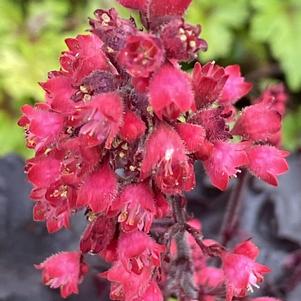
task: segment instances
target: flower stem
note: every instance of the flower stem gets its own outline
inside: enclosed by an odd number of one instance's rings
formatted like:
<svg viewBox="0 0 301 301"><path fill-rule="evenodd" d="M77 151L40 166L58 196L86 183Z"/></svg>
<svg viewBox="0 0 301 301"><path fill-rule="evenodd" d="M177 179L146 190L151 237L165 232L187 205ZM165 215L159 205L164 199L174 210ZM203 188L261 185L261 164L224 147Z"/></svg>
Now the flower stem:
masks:
<svg viewBox="0 0 301 301"><path fill-rule="evenodd" d="M197 299L198 293L194 282L193 273L193 265L191 259L191 253L190 247L187 242L185 225L186 221L185 205L181 198L172 198L172 205L173 213L175 221L178 225L178 230L174 237L176 243L177 249L177 256L174 262L175 268L176 287L175 288L179 299L184 301L185 300Z"/></svg>
<svg viewBox="0 0 301 301"><path fill-rule="evenodd" d="M221 245L217 243L216 244L212 244L208 246L204 243L202 234L196 229L192 227L188 224L186 224L185 227L186 231L193 236L193 237L195 241L201 249L204 254L210 257L220 257L223 251L224 251L224 247Z"/></svg>
<svg viewBox="0 0 301 301"><path fill-rule="evenodd" d="M238 222L239 213L241 208L241 202L244 196L246 185L248 184L249 176L248 172L245 170L243 170L239 177L235 187L234 188L231 193L230 198L228 202L226 211L221 229L220 234L220 240L223 246L226 246L231 239L236 230Z"/></svg>

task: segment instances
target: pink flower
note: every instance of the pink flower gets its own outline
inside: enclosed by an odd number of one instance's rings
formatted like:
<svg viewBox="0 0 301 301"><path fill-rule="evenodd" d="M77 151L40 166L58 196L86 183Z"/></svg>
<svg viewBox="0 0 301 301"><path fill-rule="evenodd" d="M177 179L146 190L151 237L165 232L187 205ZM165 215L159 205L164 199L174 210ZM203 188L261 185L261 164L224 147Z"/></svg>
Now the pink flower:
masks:
<svg viewBox="0 0 301 301"><path fill-rule="evenodd" d="M59 179L60 175L60 161L55 158L51 156L41 155L27 161L27 165L28 177L31 183L40 188L45 187L45 188L49 186L57 180Z"/></svg>
<svg viewBox="0 0 301 301"><path fill-rule="evenodd" d="M120 127L122 123L123 112L123 107L121 99L117 93L105 93L93 97L90 102L83 106L82 109L86 116L86 123L82 126L80 130L80 134L90 137L92 140L92 146L98 144L105 142L106 148L110 148L112 142L118 133Z"/></svg>
<svg viewBox="0 0 301 301"><path fill-rule="evenodd" d="M118 248L118 257L128 272L133 272L139 275L144 268L152 270L156 267L160 267L161 263L161 253L165 252L165 247L156 243L150 236L143 232L137 230L129 233L123 233L119 239Z"/></svg>
<svg viewBox="0 0 301 301"><path fill-rule="evenodd" d="M159 68L163 61L163 50L160 44L160 40L154 36L147 34L143 33L139 33L139 34L127 37L126 43L119 53L118 58L120 61L121 65L123 65L129 74L134 77L143 77L147 78L150 74L155 71Z"/></svg>
<svg viewBox="0 0 301 301"><path fill-rule="evenodd" d="M116 223L115 219L104 216L100 216L88 224L81 238L80 245L80 250L84 253L91 253L95 254L99 253L105 249L106 249L113 239L115 233L115 229Z"/></svg>
<svg viewBox="0 0 301 301"><path fill-rule="evenodd" d="M97 213L101 212L104 213L108 211L113 201L117 195L118 187L117 178L115 174L112 170L108 163L104 163L102 166L86 178L80 187L78 192L77 205L80 206L88 206L92 211Z"/></svg>
<svg viewBox="0 0 301 301"><path fill-rule="evenodd" d="M166 54L169 59L175 59L180 61L184 61L191 60L197 57L198 51L207 51L207 44L204 40L199 38L201 31L201 26L194 26L184 23L184 19L176 18L170 21L170 22L163 26L160 35L162 41L166 50Z"/></svg>
<svg viewBox="0 0 301 301"><path fill-rule="evenodd" d="M114 70L102 50L103 42L95 35L78 35L75 39L71 38L66 39L65 41L70 51L63 52L60 61L63 70L67 72L72 78L73 84L79 85L84 77L88 76L92 72L96 70L103 70L112 71Z"/></svg>
<svg viewBox="0 0 301 301"><path fill-rule="evenodd" d="M123 121L123 125L120 129L119 134L122 138L129 142L133 142L137 139L143 135L146 129L145 123L133 112L129 111L127 111L124 116Z"/></svg>
<svg viewBox="0 0 301 301"><path fill-rule="evenodd" d="M193 124L189 123L181 123L176 126L176 129L179 135L183 141L184 141L188 151L193 153L198 151L204 142L206 136L206 132L204 128L200 125Z"/></svg>
<svg viewBox="0 0 301 301"><path fill-rule="evenodd" d="M243 143L237 143L235 144L223 142L216 142L208 159L204 162L204 166L208 175L210 178L213 185L221 190L225 190L227 187L229 182L229 178L235 176L239 172L239 168L248 164L249 160L247 155L246 150L247 145Z"/></svg>
<svg viewBox="0 0 301 301"><path fill-rule="evenodd" d="M114 202L111 208L113 212L120 212L118 218L118 222L121 223L122 230L126 232L131 231L138 229L141 231L149 232L154 216L156 212L154 196L149 188L146 184L140 183L142 184L131 184L125 187L121 192L119 196Z"/></svg>
<svg viewBox="0 0 301 301"><path fill-rule="evenodd" d="M223 116L223 112L222 108L207 108L209 109L204 109L200 110L192 116L189 120L192 123L200 125L206 130L206 138L211 142L217 141L220 140L226 140L232 137L229 133L229 130L224 117Z"/></svg>
<svg viewBox="0 0 301 301"><path fill-rule="evenodd" d="M224 272L226 281L226 288L227 294L226 301L231 301L235 297L245 297L248 291L253 291L253 287L258 287L258 284L262 282L264 277L262 276L266 273L270 272L269 268L263 265L256 263L256 259L259 253L258 248L250 241L246 241L236 246L232 252L226 252L222 255L223 267Z"/></svg>
<svg viewBox="0 0 301 301"><path fill-rule="evenodd" d="M135 300L136 301L141 301L139 300L148 301L163 301L164 299L161 291L158 285L155 281L152 281L149 285L146 291L142 297Z"/></svg>
<svg viewBox="0 0 301 301"><path fill-rule="evenodd" d="M150 20L151 20L156 17L177 16L182 16L190 4L192 0L166 0L163 2L159 0L150 0L149 6L149 10Z"/></svg>
<svg viewBox="0 0 301 301"><path fill-rule="evenodd" d="M225 69L225 74L229 76L222 91L222 93L219 99L219 103L226 105L231 105L244 96L249 93L252 88L252 83L246 82L244 81L244 77L241 76L240 66L238 65L230 65L232 66L227 66Z"/></svg>
<svg viewBox="0 0 301 301"><path fill-rule="evenodd" d="M92 31L95 35L99 37L104 44L103 48L106 53L111 56L115 56L124 46L128 36L137 34L137 28L132 20L126 20L119 17L117 11L113 8L108 10L98 9L95 12L96 19L90 19L90 24L92 27ZM134 5L141 0L136 0L132 2Z"/></svg>
<svg viewBox="0 0 301 301"><path fill-rule="evenodd" d="M281 128L281 115L275 110L270 106L268 106L262 102L245 108L242 112L241 116L237 121L231 133L234 135L238 135L242 136L246 140L258 141L262 141L266 142L273 138L275 134L279 132Z"/></svg>
<svg viewBox="0 0 301 301"><path fill-rule="evenodd" d="M215 62L210 62L203 66L197 62L195 65L193 71L193 86L195 93L195 98L197 109L208 105L212 103L218 99L227 80L229 76L225 73L225 69L215 64Z"/></svg>
<svg viewBox="0 0 301 301"><path fill-rule="evenodd" d="M141 298L144 294L149 286L151 282L152 272L148 269L143 269L140 274L132 273L128 272L120 261L116 261L113 265L108 271L99 275L105 278L111 282L111 286L110 297L112 300L133 301L142 300Z"/></svg>
<svg viewBox="0 0 301 301"><path fill-rule="evenodd" d="M144 179L153 174L157 186L163 193L172 194L180 193L183 191L189 191L194 187L195 181L193 167L189 161L183 144L177 133L170 127L164 124L160 124L153 132L146 144L144 157L141 169L141 178Z"/></svg>
<svg viewBox="0 0 301 301"><path fill-rule="evenodd" d="M149 17L150 21L154 21L154 17L177 16L182 16L190 4L192 0L167 0L163 3L158 0L152 0L148 1L144 0L117 0L124 6L130 8L139 10L144 13Z"/></svg>
<svg viewBox="0 0 301 301"><path fill-rule="evenodd" d="M56 154L56 158L60 160L61 168L61 178L64 183L71 185L77 185L81 184L86 175L91 173L97 166L99 162L100 155L100 151L98 147L87 147L85 140L80 137L76 137L74 138L68 139L61 143L59 147L55 152Z"/></svg>
<svg viewBox="0 0 301 301"><path fill-rule="evenodd" d="M62 72L58 73L50 74L48 79L45 83L39 83L46 92L46 101L49 105L54 111L59 112L65 115L67 115L74 112L75 108L75 104L72 99L72 97L76 91L72 85L72 79L64 73Z"/></svg>
<svg viewBox="0 0 301 301"><path fill-rule="evenodd" d="M35 267L42 270L43 283L53 288L60 288L61 297L65 298L73 294L78 294L78 285L82 280L84 275L87 273L88 269L87 265L82 261L80 252L64 252L56 254L50 257L40 264Z"/></svg>
<svg viewBox="0 0 301 301"><path fill-rule="evenodd" d="M189 77L183 72L170 64L165 64L160 68L158 72L154 74L149 86L150 99L150 103L156 115L161 119L165 117L172 119L176 119L180 114L185 112L191 109L193 105L194 101L192 89Z"/></svg>
<svg viewBox="0 0 301 301"><path fill-rule="evenodd" d="M46 221L46 226L49 233L54 233L64 228L70 228L70 217L71 213L67 202L61 202L55 206L53 206L48 202L44 199L41 201L37 201L34 206L33 211L33 220L39 222Z"/></svg>
<svg viewBox="0 0 301 301"><path fill-rule="evenodd" d="M248 165L249 170L256 176L262 180L274 186L278 186L278 181L277 176L285 173L288 169L288 165L285 159L289 154L288 152L280 150L275 147L267 145L259 145L248 149L249 164Z"/></svg>
<svg viewBox="0 0 301 301"><path fill-rule="evenodd" d="M224 283L224 273L222 269L214 267L204 267L196 274L197 282L198 284L207 287L212 288L216 288L223 285Z"/></svg>
<svg viewBox="0 0 301 301"><path fill-rule="evenodd" d="M196 283L202 287L204 292L202 295L201 300L204 301L217 301L217 297L214 295L206 295L206 291L210 292L210 291L215 289L219 289L223 287L225 281L224 274L223 270L219 268L207 266L203 267L198 271L195 274Z"/></svg>
<svg viewBox="0 0 301 301"><path fill-rule="evenodd" d="M67 185L60 180L52 184L47 188L34 188L29 196L36 202L33 209L33 219L36 221L46 221L47 229L49 233L53 233L58 231L63 228L70 228L70 222L71 210L74 210L76 206L76 190L72 187Z"/></svg>
<svg viewBox="0 0 301 301"><path fill-rule="evenodd" d="M259 99L258 102L262 102L268 106L270 106L275 110L282 116L285 114L286 108L286 104L288 99L288 95L283 84L276 84L267 88Z"/></svg>
<svg viewBox="0 0 301 301"><path fill-rule="evenodd" d="M48 106L44 104L39 104L32 108L30 105L23 105L22 110L23 114L18 123L18 124L26 129L27 146L34 149L39 150L44 147L46 147L50 144L56 141L59 137L63 129L64 123L64 118L60 115L54 112L50 111Z"/></svg>

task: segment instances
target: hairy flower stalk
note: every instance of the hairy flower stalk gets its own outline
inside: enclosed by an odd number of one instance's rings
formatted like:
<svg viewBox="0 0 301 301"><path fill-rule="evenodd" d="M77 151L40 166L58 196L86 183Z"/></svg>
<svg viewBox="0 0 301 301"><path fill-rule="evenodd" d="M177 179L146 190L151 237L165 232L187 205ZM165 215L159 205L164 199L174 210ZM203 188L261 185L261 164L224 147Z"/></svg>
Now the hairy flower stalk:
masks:
<svg viewBox="0 0 301 301"><path fill-rule="evenodd" d="M42 270L44 284L60 289L63 298L78 292L78 286L89 269L84 259L89 254L96 254L109 263L111 268L98 276L111 282L110 299L115 300L135 301L144 300L163 300L173 296L183 300L218 300L225 297L227 301L244 297L261 282L268 268L257 263L258 248L250 241L243 242L230 250L215 241L203 238L201 224L195 220L187 220L185 193L195 187L194 162L200 160L213 185L221 190L227 189L229 183L243 168L271 185L278 185L277 177L288 169L285 158L289 153L279 149L281 122L286 94L279 87L269 89L252 104L240 111L235 108L236 102L249 93L253 85L245 81L238 65L223 67L211 61L203 65L196 63L191 74L181 70L179 62L197 60L198 52L207 50L207 43L199 37L202 27L185 23L183 16L192 0L118 0L121 4L140 13L143 29L137 27L134 20L123 20L114 9L95 11L95 19L90 19L90 33L65 40L68 48L60 57L60 70L49 72L47 81L40 84L45 92L45 101L32 106L24 105L19 123L25 130L27 146L35 151L35 156L26 163L26 172L33 187L31 194L34 204L33 216L35 221L45 221L49 233L70 227L72 215L80 210L87 215L87 225L76 251L64 252L52 256L36 267ZM221 266L210 266L209 257L220 257Z"/></svg>

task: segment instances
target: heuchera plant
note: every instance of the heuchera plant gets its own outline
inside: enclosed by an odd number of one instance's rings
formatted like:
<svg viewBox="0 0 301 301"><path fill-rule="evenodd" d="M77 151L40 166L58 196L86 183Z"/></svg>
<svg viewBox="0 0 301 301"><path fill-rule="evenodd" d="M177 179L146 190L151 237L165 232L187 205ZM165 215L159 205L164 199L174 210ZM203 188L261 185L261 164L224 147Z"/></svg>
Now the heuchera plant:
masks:
<svg viewBox="0 0 301 301"><path fill-rule="evenodd" d="M201 27L187 24L182 17L192 0L118 0L125 7L139 11L144 29L137 28L134 19L127 20L120 18L114 9L95 11L95 19L90 19L91 33L66 40L68 48L60 57L60 71L50 71L47 81L40 84L46 93L46 101L33 106L25 105L19 124L25 129L28 148L35 149L35 157L27 161L26 171L33 186L31 197L35 202L33 215L35 221L45 221L50 234L69 227L71 215L83 209L87 217L87 226L81 238L78 250L59 253L50 257L36 267L42 270L43 282L52 288L59 288L63 298L78 292L78 286L89 269L85 261L86 254L96 254L111 264L111 268L99 275L111 283L111 300L139 301L162 300L173 296L181 300L229 301L244 297L261 283L269 269L256 261L260 250L251 240L244 241L229 249L216 241L203 238L200 223L188 218L185 210L186 204L184 193L193 189L195 185L194 163L200 159L213 185L221 190L227 189L230 180L245 169L271 185L278 185L277 176L283 174L289 168L285 159L288 153L278 148L280 142L281 118L284 112L286 96L281 86L271 87L251 105L239 112L234 104L251 90L252 84L245 81L237 64L223 68L212 61L204 65L195 63L192 74L182 71L179 62L196 60L198 52L206 50L208 44L200 37ZM209 257L219 257L220 265L208 266ZM278 301L273 298L263 297L252 301Z"/></svg>

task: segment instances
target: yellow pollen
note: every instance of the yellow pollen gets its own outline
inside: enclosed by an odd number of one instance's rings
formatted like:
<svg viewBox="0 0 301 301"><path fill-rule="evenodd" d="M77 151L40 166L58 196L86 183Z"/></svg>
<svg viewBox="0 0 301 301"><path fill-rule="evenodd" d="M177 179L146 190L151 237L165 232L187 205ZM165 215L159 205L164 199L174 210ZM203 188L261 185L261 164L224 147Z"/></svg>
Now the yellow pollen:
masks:
<svg viewBox="0 0 301 301"><path fill-rule="evenodd" d="M180 36L180 40L183 42L186 42L187 40L187 36L184 34Z"/></svg>
<svg viewBox="0 0 301 301"><path fill-rule="evenodd" d="M88 92L87 86L86 88L84 85L81 85L80 87L80 91L85 94L89 93Z"/></svg>
<svg viewBox="0 0 301 301"><path fill-rule="evenodd" d="M120 223L125 221L127 219L128 215L127 211L123 211L118 217L118 222L120 222Z"/></svg>
<svg viewBox="0 0 301 301"><path fill-rule="evenodd" d="M102 20L106 23L107 23L111 21L111 19L109 15L105 13L103 13L101 17L102 17Z"/></svg>
<svg viewBox="0 0 301 301"><path fill-rule="evenodd" d="M189 42L189 46L192 48L195 48L196 46L196 42L192 40L192 41Z"/></svg>
<svg viewBox="0 0 301 301"><path fill-rule="evenodd" d="M126 143L124 144L122 144L121 148L126 151L129 149L128 144Z"/></svg>
<svg viewBox="0 0 301 301"><path fill-rule="evenodd" d="M85 94L83 99L85 103L86 102L89 102L91 99L91 95L87 94Z"/></svg>
<svg viewBox="0 0 301 301"><path fill-rule="evenodd" d="M97 214L93 213L94 212L90 212L87 214L87 218L89 222L93 222L97 217Z"/></svg>
<svg viewBox="0 0 301 301"><path fill-rule="evenodd" d="M186 121L186 120L185 116L181 115L176 119L182 123L185 123Z"/></svg>
<svg viewBox="0 0 301 301"><path fill-rule="evenodd" d="M132 165L129 167L130 171L135 171L136 169L136 167Z"/></svg>

